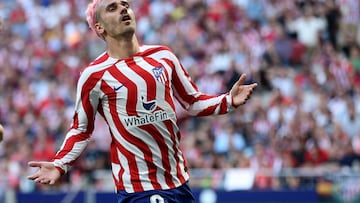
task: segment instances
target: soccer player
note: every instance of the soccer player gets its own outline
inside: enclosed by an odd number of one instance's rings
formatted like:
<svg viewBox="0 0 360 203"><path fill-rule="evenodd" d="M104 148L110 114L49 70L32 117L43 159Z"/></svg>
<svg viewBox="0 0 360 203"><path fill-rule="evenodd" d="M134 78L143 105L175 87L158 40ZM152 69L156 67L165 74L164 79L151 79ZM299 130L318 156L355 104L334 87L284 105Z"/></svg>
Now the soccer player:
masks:
<svg viewBox="0 0 360 203"><path fill-rule="evenodd" d="M98 57L82 72L78 82L74 117L70 128L60 149L55 156L52 162L41 162L33 161L29 162L29 167L39 167L38 171L28 177L38 183L47 184L54 184L76 160L87 145L94 128L94 120L97 111L105 119L109 127L112 140L110 149L112 166L112 173L117 193L118 203L129 202L145 203L166 202L173 202L180 203L194 202L194 198L188 185L189 173L183 154L180 149L180 133L177 124L174 100L176 98L185 110L195 116L204 116L228 113L246 102L249 98L257 84L242 85L247 78L243 74L229 92L221 95L209 95L199 92L180 62L171 50L167 46L147 45L140 45L135 35L136 27L135 16L128 0L94 0L89 5L87 11L87 19L91 29L107 43L107 50Z"/></svg>

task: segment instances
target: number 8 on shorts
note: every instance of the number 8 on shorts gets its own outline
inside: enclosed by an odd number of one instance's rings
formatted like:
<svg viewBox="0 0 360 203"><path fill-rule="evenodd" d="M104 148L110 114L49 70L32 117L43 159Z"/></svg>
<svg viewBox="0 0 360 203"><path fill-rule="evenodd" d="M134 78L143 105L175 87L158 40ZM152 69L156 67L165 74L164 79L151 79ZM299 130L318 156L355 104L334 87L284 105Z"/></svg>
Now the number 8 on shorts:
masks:
<svg viewBox="0 0 360 203"><path fill-rule="evenodd" d="M154 196L153 194L150 198L150 203L164 203L164 200L160 195L156 194Z"/></svg>

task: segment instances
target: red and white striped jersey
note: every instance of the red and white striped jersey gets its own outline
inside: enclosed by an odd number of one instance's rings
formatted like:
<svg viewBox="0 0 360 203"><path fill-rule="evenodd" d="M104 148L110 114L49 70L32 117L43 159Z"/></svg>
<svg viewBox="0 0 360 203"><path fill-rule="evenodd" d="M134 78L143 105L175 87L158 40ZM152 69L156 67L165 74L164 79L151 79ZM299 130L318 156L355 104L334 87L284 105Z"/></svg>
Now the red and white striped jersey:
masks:
<svg viewBox="0 0 360 203"><path fill-rule="evenodd" d="M140 192L154 189L158 190L174 188L184 184L189 178L185 160L179 147L180 143L180 133L177 124L174 100L174 96L179 102L191 115L202 116L227 113L233 109L231 98L230 94L214 95L208 95L200 93L177 58L168 47L156 46L141 45L139 53L130 58L124 59L117 59L110 57L107 53L103 53L83 71L78 81L75 112L72 124L60 149L53 160L56 167L65 172L70 165L77 159L86 146L93 131L96 112L100 113L104 118L109 126L112 139L111 150L112 171L117 190L125 190L129 192Z"/></svg>

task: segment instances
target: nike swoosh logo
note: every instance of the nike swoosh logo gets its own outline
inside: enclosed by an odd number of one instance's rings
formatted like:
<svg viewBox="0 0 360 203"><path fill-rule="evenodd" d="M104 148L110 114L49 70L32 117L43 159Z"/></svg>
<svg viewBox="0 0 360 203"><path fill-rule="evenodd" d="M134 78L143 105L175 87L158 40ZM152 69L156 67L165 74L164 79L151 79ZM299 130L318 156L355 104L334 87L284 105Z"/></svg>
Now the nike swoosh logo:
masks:
<svg viewBox="0 0 360 203"><path fill-rule="evenodd" d="M121 85L117 87L114 86L114 91L116 92L120 90L124 85Z"/></svg>

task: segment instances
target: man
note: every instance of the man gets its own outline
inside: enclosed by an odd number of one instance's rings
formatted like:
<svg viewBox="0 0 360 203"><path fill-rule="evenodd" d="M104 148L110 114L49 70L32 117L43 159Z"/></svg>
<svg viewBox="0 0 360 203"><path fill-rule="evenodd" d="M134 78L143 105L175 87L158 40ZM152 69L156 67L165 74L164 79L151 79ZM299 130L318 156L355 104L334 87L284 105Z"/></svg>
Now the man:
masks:
<svg viewBox="0 0 360 203"><path fill-rule="evenodd" d="M107 50L91 63L82 73L78 81L75 111L72 126L67 134L63 144L52 162L29 162L30 167L39 167L39 170L28 178L38 183L53 184L65 173L67 169L79 156L86 146L94 127L94 120L96 112L100 113L108 124L112 138L111 149L112 172L117 191L118 203L129 202L142 202L146 203L159 202L194 202L194 198L188 185L189 175L185 160L179 147L180 139L180 134L176 119L174 96L188 112L196 116L203 116L226 113L245 103L249 98L257 84L242 85L246 78L243 74L228 94L219 95L207 95L199 92L174 54L167 47L159 46L140 45L135 35L136 25L135 17L128 0L94 0L87 8L87 19L90 26L107 44Z"/></svg>

